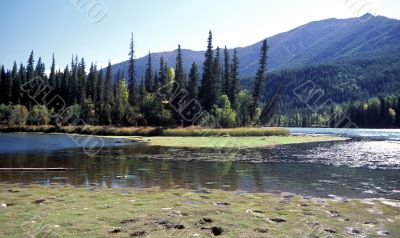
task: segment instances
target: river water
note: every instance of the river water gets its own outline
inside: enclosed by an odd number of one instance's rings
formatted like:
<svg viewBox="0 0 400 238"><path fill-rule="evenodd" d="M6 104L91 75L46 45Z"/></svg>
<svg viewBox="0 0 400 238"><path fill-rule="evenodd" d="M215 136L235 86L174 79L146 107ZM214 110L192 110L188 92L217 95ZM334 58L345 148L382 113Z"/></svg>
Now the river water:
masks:
<svg viewBox="0 0 400 238"><path fill-rule="evenodd" d="M68 184L76 186L99 187L130 187L143 188L157 186L164 188L182 187L192 189L208 188L244 192L287 192L310 196L327 197L331 195L354 198L382 197L387 198L400 199L400 130L351 130L303 128L289 128L293 134L331 134L345 136L352 139L346 141L326 142L278 146L271 148L236 150L183 149L154 147L126 140L112 139L105 139L103 149L94 156L88 156L88 147L99 144L91 142L82 148L82 141L87 141L87 136L76 139L64 134L56 134L0 133L0 168L23 167L66 167L75 169L65 172L0 172L0 183L11 184Z"/></svg>

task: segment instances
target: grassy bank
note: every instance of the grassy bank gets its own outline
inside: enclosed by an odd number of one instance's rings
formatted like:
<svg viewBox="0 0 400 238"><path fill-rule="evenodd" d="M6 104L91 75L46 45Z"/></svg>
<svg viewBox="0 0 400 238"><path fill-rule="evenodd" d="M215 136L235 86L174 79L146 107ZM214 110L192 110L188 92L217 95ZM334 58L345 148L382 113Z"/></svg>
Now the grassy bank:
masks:
<svg viewBox="0 0 400 238"><path fill-rule="evenodd" d="M229 136L233 137L240 136L289 136L289 131L285 128L244 128L222 129L199 128L195 127L183 128L176 128L170 129L166 128L146 127L124 127L102 126L67 126L63 127L47 126L15 126L17 127L0 126L0 132L37 132L52 133L54 132L76 134L112 136L174 136L185 137L192 136L190 137L219 136Z"/></svg>
<svg viewBox="0 0 400 238"><path fill-rule="evenodd" d="M246 137L154 137L144 138L143 140L151 145L157 146L174 147L208 148L254 148L290 144L294 144L315 142L345 140L346 138L339 137L325 136L267 136L269 137L260 136L256 137L250 136Z"/></svg>
<svg viewBox="0 0 400 238"><path fill-rule="evenodd" d="M384 200L340 200L312 198L308 199L298 196L290 196L282 194L239 194L217 190L196 192L184 189L162 190L155 188L138 191L134 189L92 189L64 187L58 188L35 186L20 188L14 186L0 185L0 212L0 237L22 237L32 235L37 237L209 237L212 233L221 237L351 237L355 236L376 237L387 235L397 238L400 234L400 208L395 206L400 201Z"/></svg>

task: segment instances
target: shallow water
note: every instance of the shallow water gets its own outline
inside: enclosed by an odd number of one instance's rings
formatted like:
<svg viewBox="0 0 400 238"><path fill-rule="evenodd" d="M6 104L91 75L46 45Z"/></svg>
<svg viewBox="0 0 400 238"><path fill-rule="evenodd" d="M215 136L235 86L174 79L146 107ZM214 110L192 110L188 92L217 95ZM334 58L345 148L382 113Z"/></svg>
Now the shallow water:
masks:
<svg viewBox="0 0 400 238"><path fill-rule="evenodd" d="M252 149L238 151L228 150L180 149L169 149L134 143L117 145L116 140L109 140L104 148L95 156L89 156L80 148L75 145L65 146L63 143L70 139L67 135L57 135L31 134L18 134L0 134L0 167L68 167L76 169L66 172L0 172L0 182L5 183L71 184L78 186L133 187L142 188L156 186L164 188L181 187L193 189L202 188L215 188L236 191L265 192L291 192L304 195L324 197L331 195L362 198L367 197L380 197L400 199L400 146L391 140L355 140L335 142L323 142L304 144L279 146L274 148ZM31 143L42 145L38 151L25 148L36 148ZM8 137L19 139L13 146ZM8 141L6 145L1 142ZM24 149L18 150L18 146Z"/></svg>

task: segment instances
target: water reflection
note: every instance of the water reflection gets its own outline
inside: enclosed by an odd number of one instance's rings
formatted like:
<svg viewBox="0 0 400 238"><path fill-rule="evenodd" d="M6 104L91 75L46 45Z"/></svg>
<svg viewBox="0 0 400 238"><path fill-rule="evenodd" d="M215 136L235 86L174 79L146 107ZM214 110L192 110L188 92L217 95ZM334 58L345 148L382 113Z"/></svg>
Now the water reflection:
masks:
<svg viewBox="0 0 400 238"><path fill-rule="evenodd" d="M252 150L243 150L234 155L242 161L223 161L217 162L203 161L203 159L211 160L225 158L230 151L208 150L167 149L140 145L120 147L109 147L104 149L101 155L94 157L88 157L80 149L70 149L61 151L9 154L0 155L0 167L69 167L77 169L66 172L0 172L0 181L8 183L33 183L47 184L58 183L82 186L117 187L131 187L142 188L156 186L167 188L181 187L190 189L205 188L212 188L236 191L241 190L255 192L286 191L300 194L325 197L331 194L350 197L383 197L400 199L400 171L391 169L371 169L367 167L353 168L339 164L335 166L324 164L334 154L341 150L346 146L353 146L357 141L352 142L332 142L284 146L275 148ZM312 155L320 155L319 160Z"/></svg>

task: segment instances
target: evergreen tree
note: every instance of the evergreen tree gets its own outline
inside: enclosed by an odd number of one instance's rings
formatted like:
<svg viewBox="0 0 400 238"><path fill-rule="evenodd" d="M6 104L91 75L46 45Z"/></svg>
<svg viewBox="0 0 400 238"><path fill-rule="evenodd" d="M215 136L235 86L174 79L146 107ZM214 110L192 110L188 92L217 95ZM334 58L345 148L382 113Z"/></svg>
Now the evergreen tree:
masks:
<svg viewBox="0 0 400 238"><path fill-rule="evenodd" d="M35 70L35 75L39 77L43 80L45 80L45 67L44 63L42 63L41 57L39 57Z"/></svg>
<svg viewBox="0 0 400 238"><path fill-rule="evenodd" d="M175 76L175 82L179 88L185 88L186 84L185 75L183 67L183 62L181 50L181 46L179 44L178 47L178 51L176 59Z"/></svg>
<svg viewBox="0 0 400 238"><path fill-rule="evenodd" d="M213 90L214 90L213 94L215 94L218 101L223 92L222 91L222 73L220 61L220 49L221 48L217 47L213 65ZM217 102L216 100L214 104Z"/></svg>
<svg viewBox="0 0 400 238"><path fill-rule="evenodd" d="M154 87L153 74L151 59L151 55L149 51L148 58L148 60L145 73L145 88L148 93L153 92Z"/></svg>
<svg viewBox="0 0 400 238"><path fill-rule="evenodd" d="M110 62L109 61L108 66L106 71L106 75L104 91L104 100L105 106L114 104L114 96L112 78L112 67Z"/></svg>
<svg viewBox="0 0 400 238"><path fill-rule="evenodd" d="M190 70L189 79L188 90L188 94L189 98L193 99L197 99L198 97L198 86L199 76L197 66L195 62L193 62Z"/></svg>
<svg viewBox="0 0 400 238"><path fill-rule="evenodd" d="M228 96L230 101L234 107L235 109L236 107L236 96L240 89L239 74L239 60L237 56L237 49L234 49L232 64L230 67L231 69L231 75L230 73L231 78L231 82L230 84Z"/></svg>
<svg viewBox="0 0 400 238"><path fill-rule="evenodd" d="M208 44L207 49L205 55L205 60L203 66L203 72L201 84L199 91L199 98L205 110L210 111L212 107L216 101L216 96L213 80L213 61L214 63L213 57L212 34L211 30L210 32L209 30Z"/></svg>
<svg viewBox="0 0 400 238"><path fill-rule="evenodd" d="M130 105L136 105L137 94L136 85L136 78L135 59L135 55L133 37L133 33L131 33L131 40L130 45L129 60L128 77L129 101Z"/></svg>
<svg viewBox="0 0 400 238"><path fill-rule="evenodd" d="M86 64L83 57L81 60L78 66L78 79L79 95L79 99L77 99L81 102L84 102L86 99L86 89L87 85L86 80L86 70L85 72Z"/></svg>
<svg viewBox="0 0 400 238"><path fill-rule="evenodd" d="M3 82L5 77L4 74L5 74L4 69L4 65L2 65L0 71L0 104L4 103L4 99L3 96L5 95L5 91L4 91L5 89L4 84Z"/></svg>
<svg viewBox="0 0 400 238"><path fill-rule="evenodd" d="M104 81L102 70L100 70L100 71L98 74L97 94L97 99L95 104L96 106L97 111L101 113L99 114L102 115L103 110L105 102L105 79ZM100 119L99 121L101 121Z"/></svg>
<svg viewBox="0 0 400 238"><path fill-rule="evenodd" d="M224 54L224 66L223 81L222 92L229 97L230 93L232 79L231 81L231 71L229 53L227 48L225 45ZM231 98L229 98L231 103L232 103Z"/></svg>
<svg viewBox="0 0 400 238"><path fill-rule="evenodd" d="M27 80L30 80L35 76L34 61L35 63L34 59L34 55L33 50L32 50L28 60L26 71L27 75Z"/></svg>
<svg viewBox="0 0 400 238"><path fill-rule="evenodd" d="M19 69L12 86L12 96L11 100L13 104L21 104L23 96L21 92L22 81L23 83L26 76L25 68L21 62Z"/></svg>
<svg viewBox="0 0 400 238"><path fill-rule="evenodd" d="M49 81L49 85L53 90L56 89L56 74L55 69L56 71L55 66L55 57L53 52L52 58L52 62L50 70Z"/></svg>
<svg viewBox="0 0 400 238"><path fill-rule="evenodd" d="M265 81L267 66L267 50L268 52L267 40L264 40L262 44L260 55L259 64L259 68L257 72L253 90L253 101L250 112L250 117L253 122L255 120L256 112L258 105L258 104L262 97L265 90Z"/></svg>

